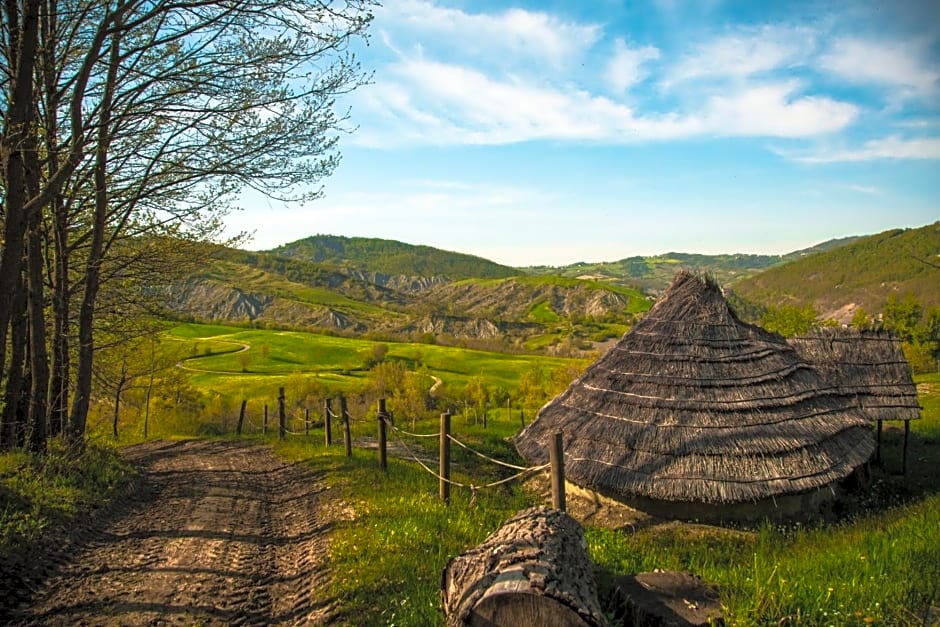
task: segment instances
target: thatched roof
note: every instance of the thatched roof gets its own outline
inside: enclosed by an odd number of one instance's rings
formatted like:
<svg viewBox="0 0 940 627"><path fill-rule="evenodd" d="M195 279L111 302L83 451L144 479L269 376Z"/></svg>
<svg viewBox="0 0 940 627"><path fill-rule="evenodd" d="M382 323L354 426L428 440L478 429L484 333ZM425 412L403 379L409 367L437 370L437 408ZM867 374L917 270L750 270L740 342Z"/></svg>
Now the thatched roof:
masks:
<svg viewBox="0 0 940 627"><path fill-rule="evenodd" d="M516 437L516 445L523 457L536 464L547 460L548 441L556 430L564 433L566 477L574 483L618 496L717 504L746 502L809 491L845 478L870 458L875 445L870 423L835 386L828 384L782 338L739 320L730 309L715 281L682 271L642 320L564 392L543 407L534 421Z"/></svg>
<svg viewBox="0 0 940 627"><path fill-rule="evenodd" d="M871 420L908 420L920 418L921 412L916 389L909 365L902 351L899 339L888 331L870 331L862 332L834 328L815 331L805 336L787 340L801 356L815 366L826 380L835 383L843 393L854 398L862 413Z"/></svg>

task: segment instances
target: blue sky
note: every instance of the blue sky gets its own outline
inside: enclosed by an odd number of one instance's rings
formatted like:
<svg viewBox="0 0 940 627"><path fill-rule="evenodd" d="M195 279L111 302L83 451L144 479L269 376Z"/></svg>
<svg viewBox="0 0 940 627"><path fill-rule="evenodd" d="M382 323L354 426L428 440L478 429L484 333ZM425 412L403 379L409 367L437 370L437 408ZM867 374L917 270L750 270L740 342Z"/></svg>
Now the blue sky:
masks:
<svg viewBox="0 0 940 627"><path fill-rule="evenodd" d="M509 265L560 265L670 252L782 254L833 238L929 224L940 219L940 2L725 2L713 0L495 2L447 0L389 0L376 13L368 46L357 46L358 58L375 79L347 99L355 132L340 137L341 165L324 184L324 198L301 207L245 196L229 228L255 232L249 248L264 249L318 233L387 238L478 255Z"/></svg>

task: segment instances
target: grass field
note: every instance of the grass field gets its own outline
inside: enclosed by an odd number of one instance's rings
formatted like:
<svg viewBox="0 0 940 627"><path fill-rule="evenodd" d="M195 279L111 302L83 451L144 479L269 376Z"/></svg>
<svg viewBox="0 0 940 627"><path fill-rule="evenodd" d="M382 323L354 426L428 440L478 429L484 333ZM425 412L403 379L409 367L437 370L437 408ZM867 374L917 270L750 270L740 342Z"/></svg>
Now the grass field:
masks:
<svg viewBox="0 0 940 627"><path fill-rule="evenodd" d="M381 342L300 332L246 330L216 325L183 324L167 333L168 342L176 344L180 355L186 356L185 366L192 369L194 383L200 388L237 396L256 389L268 394L282 384L285 378L297 374L318 377L337 391L353 389L362 383L364 365L372 356L378 343L387 346L386 361L403 361L410 370L425 367L430 374L441 378L447 387L463 387L471 376L482 375L490 386L515 389L523 373L537 363L548 372L571 363L571 359L541 356L498 353L444 346L403 342ZM249 346L247 351L235 352L243 345Z"/></svg>

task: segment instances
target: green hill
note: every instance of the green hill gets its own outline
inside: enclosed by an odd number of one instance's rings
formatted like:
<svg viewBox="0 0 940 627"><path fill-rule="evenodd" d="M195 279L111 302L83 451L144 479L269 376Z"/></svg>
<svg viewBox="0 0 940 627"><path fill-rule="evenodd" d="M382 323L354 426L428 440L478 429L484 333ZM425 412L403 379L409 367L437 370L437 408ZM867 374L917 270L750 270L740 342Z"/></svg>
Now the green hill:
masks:
<svg viewBox="0 0 940 627"><path fill-rule="evenodd" d="M576 355L625 332L635 315L648 309L651 301L640 291L611 284L549 276L522 276L450 280L441 276L419 276L420 268L401 267L408 275L383 274L362 260L383 247L374 242L363 247L370 252L357 256L359 268L341 264L352 260L337 252L324 261L282 256L275 252L253 252L220 248L214 261L167 291L163 303L180 320L231 323L272 328L341 332L349 335L457 343L468 339L495 348L520 347ZM449 259L452 275L474 266L460 264L467 260L490 262L424 247L406 247L412 253L426 253L429 258ZM503 271L500 265L481 266L483 272ZM363 249L362 240L353 247L353 256ZM398 242L389 242L389 250L400 247Z"/></svg>
<svg viewBox="0 0 940 627"><path fill-rule="evenodd" d="M870 314L879 313L892 292L900 297L911 294L925 307L940 306L940 222L912 229L896 229L857 239L834 249L803 257L735 283L734 290L738 295L764 306L794 305L799 306L811 305L825 317L832 317L845 322L859 306Z"/></svg>
<svg viewBox="0 0 940 627"><path fill-rule="evenodd" d="M471 255L447 251L427 246L406 244L398 241L373 238L347 237L327 235L316 235L280 246L268 252L277 256L352 268L363 271L393 275L432 277L445 277L450 280L459 280L469 278L502 278L519 275L519 270Z"/></svg>

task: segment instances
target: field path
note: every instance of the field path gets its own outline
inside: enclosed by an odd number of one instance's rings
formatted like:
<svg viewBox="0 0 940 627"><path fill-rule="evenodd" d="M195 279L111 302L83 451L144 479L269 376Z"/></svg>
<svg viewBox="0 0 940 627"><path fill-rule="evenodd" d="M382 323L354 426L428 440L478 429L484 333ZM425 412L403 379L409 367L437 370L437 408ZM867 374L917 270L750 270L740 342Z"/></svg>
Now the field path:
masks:
<svg viewBox="0 0 940 627"><path fill-rule="evenodd" d="M66 555L30 603L12 616L14 625L266 625L328 624L332 602L324 598L326 534L333 520L322 480L309 470L277 459L267 447L237 442L215 441L162 442L128 447L126 457L140 469L139 488L129 491L126 503L96 526Z"/></svg>

